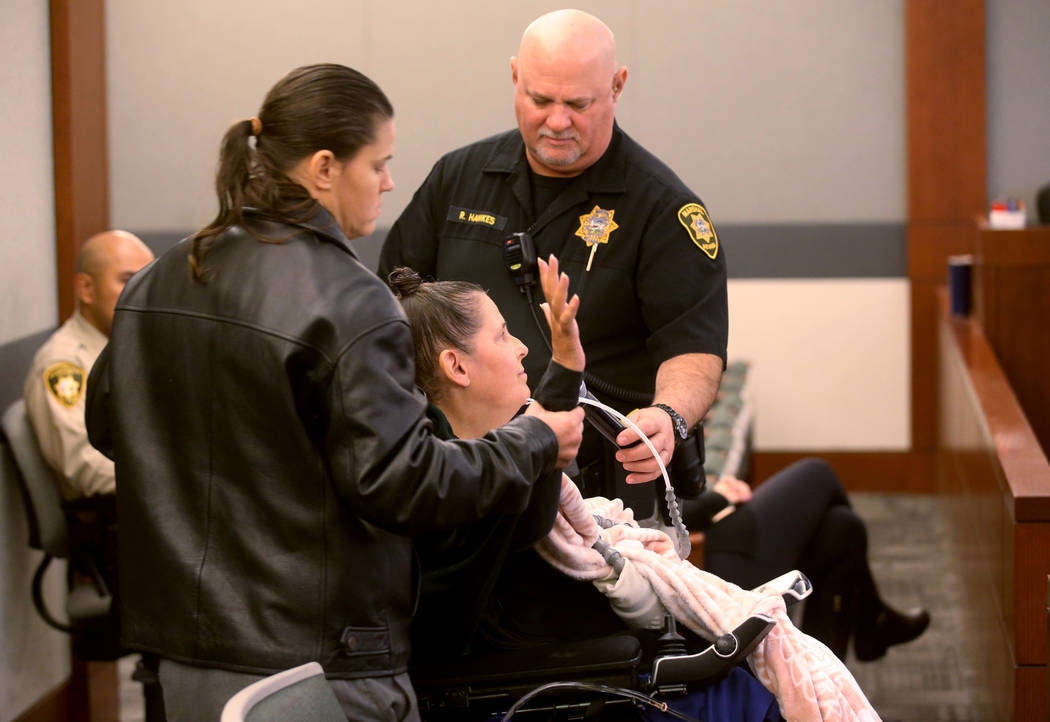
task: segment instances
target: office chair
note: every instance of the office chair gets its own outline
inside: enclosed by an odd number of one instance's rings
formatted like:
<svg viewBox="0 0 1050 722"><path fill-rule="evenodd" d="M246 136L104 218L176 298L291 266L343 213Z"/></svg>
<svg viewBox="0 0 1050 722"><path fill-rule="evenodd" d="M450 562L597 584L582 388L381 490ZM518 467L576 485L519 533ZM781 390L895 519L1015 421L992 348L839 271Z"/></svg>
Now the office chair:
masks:
<svg viewBox="0 0 1050 722"><path fill-rule="evenodd" d="M264 678L244 688L228 700L223 709L220 722L345 722L347 718L326 679L321 665L315 661L304 664Z"/></svg>
<svg viewBox="0 0 1050 722"><path fill-rule="evenodd" d="M29 546L45 553L34 574L31 591L35 608L46 623L58 630L73 634L75 639L80 632L94 631L110 617L114 615L112 590L93 556L74 551L85 540L100 540L104 530L91 525L104 525L106 514L100 508L105 502L87 500L67 508L60 497L58 481L42 456L37 440L27 417L23 400L19 399L6 408L2 418L3 433L13 459L26 510L29 527ZM44 576L54 557L69 560L69 593L65 607L67 622L59 621L43 601L42 588ZM104 640L98 640L98 648L83 657L98 659L115 659L119 654L115 637L108 646Z"/></svg>
<svg viewBox="0 0 1050 722"><path fill-rule="evenodd" d="M115 599L115 501L112 496L92 497L67 503L62 501L57 478L44 459L25 409L24 400L18 399L6 408L0 421L2 453L9 456L23 498L29 529L28 545L45 553L34 574L30 590L34 606L47 625L71 635L74 656L87 661L111 661L127 653L120 646L119 612ZM54 558L68 559L65 622L58 620L43 600L43 579ZM165 719L155 660L144 656L138 663L132 678L143 684L147 721Z"/></svg>

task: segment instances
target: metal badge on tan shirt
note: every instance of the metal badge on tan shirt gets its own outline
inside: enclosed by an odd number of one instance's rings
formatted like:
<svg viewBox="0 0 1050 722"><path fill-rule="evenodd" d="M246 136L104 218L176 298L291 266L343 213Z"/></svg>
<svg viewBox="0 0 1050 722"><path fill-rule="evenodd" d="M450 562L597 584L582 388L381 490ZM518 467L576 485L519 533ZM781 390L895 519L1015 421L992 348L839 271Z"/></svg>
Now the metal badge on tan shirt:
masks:
<svg viewBox="0 0 1050 722"><path fill-rule="evenodd" d="M689 234L692 241L699 248L714 261L718 253L718 238L713 225L705 208L697 203L689 203L678 210L677 216L680 222Z"/></svg>
<svg viewBox="0 0 1050 722"><path fill-rule="evenodd" d="M580 228L574 233L579 237L592 249L585 270L589 272L595 254L599 244L607 244L611 233L620 226L612 220L616 210L605 210L596 205L590 213L579 216Z"/></svg>
<svg viewBox="0 0 1050 722"><path fill-rule="evenodd" d="M85 386L86 373L84 369L72 363L66 362L59 362L47 368L44 374L45 385L51 395L60 403L67 408L71 408L77 404L82 397Z"/></svg>

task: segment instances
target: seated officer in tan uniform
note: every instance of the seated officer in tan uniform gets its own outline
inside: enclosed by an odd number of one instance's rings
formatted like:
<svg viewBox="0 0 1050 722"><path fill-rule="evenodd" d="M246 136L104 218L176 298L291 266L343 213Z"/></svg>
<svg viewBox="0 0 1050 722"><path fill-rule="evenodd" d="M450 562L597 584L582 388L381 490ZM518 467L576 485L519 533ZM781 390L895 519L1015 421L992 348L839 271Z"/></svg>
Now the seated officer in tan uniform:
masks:
<svg viewBox="0 0 1050 722"><path fill-rule="evenodd" d="M107 343L117 300L127 281L134 273L153 260L153 254L138 237L124 231L114 230L97 234L84 243L78 257L75 281L76 310L36 353L25 383L24 396L28 415L46 461L59 474L62 496L68 501L93 495L114 493L114 464L89 444L85 427L84 404L88 375L97 357Z"/></svg>

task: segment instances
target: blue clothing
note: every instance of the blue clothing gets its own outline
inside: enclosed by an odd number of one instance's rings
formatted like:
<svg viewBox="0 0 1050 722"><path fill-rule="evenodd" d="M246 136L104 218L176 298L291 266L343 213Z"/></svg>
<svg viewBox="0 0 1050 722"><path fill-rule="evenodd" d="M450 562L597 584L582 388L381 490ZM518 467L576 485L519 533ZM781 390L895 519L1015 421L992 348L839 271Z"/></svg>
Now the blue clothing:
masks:
<svg viewBox="0 0 1050 722"><path fill-rule="evenodd" d="M756 679L741 668L734 668L726 678L681 697L668 700L669 706L679 712L704 722L782 722L783 718L773 694L763 687ZM641 717L648 722L678 722L678 717L647 707Z"/></svg>

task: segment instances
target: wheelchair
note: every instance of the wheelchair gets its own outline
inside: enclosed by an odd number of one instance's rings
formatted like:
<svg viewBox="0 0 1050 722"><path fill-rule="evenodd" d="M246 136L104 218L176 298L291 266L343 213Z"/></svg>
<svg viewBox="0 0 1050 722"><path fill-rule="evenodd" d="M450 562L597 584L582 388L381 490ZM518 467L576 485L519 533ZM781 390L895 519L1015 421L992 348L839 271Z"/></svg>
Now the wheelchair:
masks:
<svg viewBox="0 0 1050 722"><path fill-rule="evenodd" d="M412 668L411 674L423 719L432 722L505 719L562 720L638 720L638 710L647 707L675 714L667 709L665 702L723 678L746 659L776 623L767 615L755 614L693 654L687 650L686 639L678 632L674 618L667 614L662 634L625 633L589 640L547 644L520 650L471 655ZM813 588L802 572L792 571L762 586L779 590L788 606L808 597Z"/></svg>

